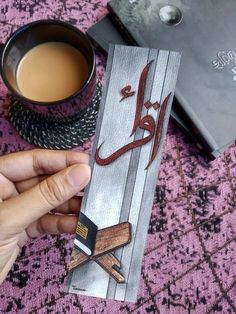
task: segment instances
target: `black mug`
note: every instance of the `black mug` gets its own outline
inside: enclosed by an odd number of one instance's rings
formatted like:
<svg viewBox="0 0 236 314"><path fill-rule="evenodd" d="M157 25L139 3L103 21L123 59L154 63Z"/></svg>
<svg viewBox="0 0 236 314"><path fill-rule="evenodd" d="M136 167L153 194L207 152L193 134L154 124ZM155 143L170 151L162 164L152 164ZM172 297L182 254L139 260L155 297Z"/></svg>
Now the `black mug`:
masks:
<svg viewBox="0 0 236 314"><path fill-rule="evenodd" d="M96 77L95 54L92 46L87 36L75 27L65 22L57 20L39 20L23 26L14 32L7 40L5 44L1 46L1 61L0 68L2 79L13 96L19 99L21 103L33 110L54 118L63 117L72 118L83 113L94 95L96 88ZM61 42L69 44L80 51L86 59L88 66L88 75L86 80L82 87L72 95L66 98L47 103L47 102L34 101L23 96L17 86L16 73L17 75L17 68L20 61L27 52L38 45L47 42Z"/></svg>

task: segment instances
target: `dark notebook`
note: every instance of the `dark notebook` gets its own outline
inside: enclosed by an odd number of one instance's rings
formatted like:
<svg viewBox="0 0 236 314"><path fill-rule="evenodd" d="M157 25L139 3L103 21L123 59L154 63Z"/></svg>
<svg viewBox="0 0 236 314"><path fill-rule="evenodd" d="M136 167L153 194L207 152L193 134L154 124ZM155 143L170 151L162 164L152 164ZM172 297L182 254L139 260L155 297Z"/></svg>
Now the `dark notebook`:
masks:
<svg viewBox="0 0 236 314"><path fill-rule="evenodd" d="M128 40L123 33L119 32L110 15L107 15L99 21L88 29L87 32L86 32L95 47L101 50L107 55L108 53L109 48L109 44L113 44L128 45L130 44Z"/></svg>
<svg viewBox="0 0 236 314"><path fill-rule="evenodd" d="M109 13L108 15L103 18L87 30L87 34L95 47L103 51L103 53L108 54L109 44L121 44L132 45L132 40L131 43L129 37L125 36L125 33L120 32L111 17ZM187 124L187 122L179 110L178 105L176 105L176 99L174 99L171 114L172 119L193 139L194 136ZM202 150L203 148L199 142L197 146ZM196 138L194 142L198 142Z"/></svg>
<svg viewBox="0 0 236 314"><path fill-rule="evenodd" d="M111 0L108 4L109 10L119 22L124 31L129 33L135 43L141 46L155 47L162 49L182 51L181 65L175 94L179 103L181 113L191 124L192 131L202 138L212 155L216 157L236 140L236 108L235 104L236 86L236 43L233 32L236 16L236 1L220 1L206 0L202 1L180 0L172 0L168 1L162 0Z"/></svg>
<svg viewBox="0 0 236 314"><path fill-rule="evenodd" d="M74 242L75 247L80 250L84 252L87 255L92 255L94 250L95 246L97 231L97 225L92 222L88 217L81 212L79 216L79 219L76 230L76 236Z"/></svg>

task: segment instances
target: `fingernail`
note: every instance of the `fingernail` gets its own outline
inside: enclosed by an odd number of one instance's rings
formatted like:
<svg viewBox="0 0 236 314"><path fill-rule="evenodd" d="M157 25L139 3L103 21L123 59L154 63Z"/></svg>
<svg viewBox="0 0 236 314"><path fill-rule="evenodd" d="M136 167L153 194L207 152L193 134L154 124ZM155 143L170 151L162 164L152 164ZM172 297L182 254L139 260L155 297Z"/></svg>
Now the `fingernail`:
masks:
<svg viewBox="0 0 236 314"><path fill-rule="evenodd" d="M81 189L85 187L88 183L90 179L90 168L88 165L84 164L78 164L80 165L73 166L67 174L69 182L75 187L80 187Z"/></svg>

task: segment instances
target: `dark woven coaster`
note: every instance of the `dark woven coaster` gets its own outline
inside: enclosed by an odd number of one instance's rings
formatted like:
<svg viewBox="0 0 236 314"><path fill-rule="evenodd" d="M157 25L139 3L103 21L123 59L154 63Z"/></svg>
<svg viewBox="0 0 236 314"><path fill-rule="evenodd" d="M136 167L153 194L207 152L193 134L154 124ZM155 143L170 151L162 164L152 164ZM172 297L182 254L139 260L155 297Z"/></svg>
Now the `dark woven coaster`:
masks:
<svg viewBox="0 0 236 314"><path fill-rule="evenodd" d="M102 89L100 81L97 85L95 94L88 106L83 112L73 116L60 118L45 117L45 115L34 111L21 104L19 100L13 97L10 98L9 111L8 113L10 121L22 137L23 138L30 143L43 148L52 149L69 149L81 145L89 139L95 133L96 121L97 116L101 99Z"/></svg>

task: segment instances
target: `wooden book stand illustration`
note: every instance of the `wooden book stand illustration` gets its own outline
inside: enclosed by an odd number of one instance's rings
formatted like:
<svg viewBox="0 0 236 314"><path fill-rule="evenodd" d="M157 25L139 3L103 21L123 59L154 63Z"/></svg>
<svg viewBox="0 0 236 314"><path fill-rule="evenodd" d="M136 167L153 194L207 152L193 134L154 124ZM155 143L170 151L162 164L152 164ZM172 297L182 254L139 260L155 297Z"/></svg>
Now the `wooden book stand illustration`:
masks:
<svg viewBox="0 0 236 314"><path fill-rule="evenodd" d="M121 263L111 252L128 244L131 240L131 225L128 221L124 223L119 224L99 230L98 229L96 240L95 248L94 253L90 256L88 256L81 251L74 248L71 261L70 268L70 272L75 268L79 267L88 262L92 260L99 264L106 272L110 275L119 283L124 283L126 278L120 273Z"/></svg>

